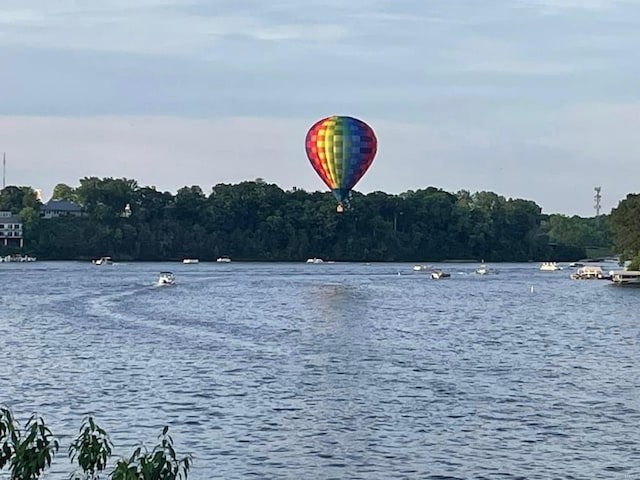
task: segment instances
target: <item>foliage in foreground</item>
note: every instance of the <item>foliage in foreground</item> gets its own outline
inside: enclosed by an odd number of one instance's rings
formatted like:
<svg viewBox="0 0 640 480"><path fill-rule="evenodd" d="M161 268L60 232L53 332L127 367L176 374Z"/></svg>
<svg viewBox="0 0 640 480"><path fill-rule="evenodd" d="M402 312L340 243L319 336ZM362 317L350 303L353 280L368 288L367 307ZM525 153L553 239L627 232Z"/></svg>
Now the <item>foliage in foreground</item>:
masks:
<svg viewBox="0 0 640 480"><path fill-rule="evenodd" d="M27 422L24 431L21 431L10 410L6 408L0 408L0 471L8 464L11 475L11 480L33 480L38 479L45 469L49 467L55 454L58 450L59 444L42 418L32 415Z"/></svg>
<svg viewBox="0 0 640 480"><path fill-rule="evenodd" d="M23 431L9 408L0 408L0 470L8 467L11 480L38 480L51 463L59 448L59 443L42 418L34 415L29 419ZM120 458L108 477L112 480L187 480L192 461L190 453L180 459L175 450L173 440L168 433L168 427L164 426L159 437L159 443L150 451L143 445L136 448L128 458ZM92 417L88 417L83 423L76 438L72 441L68 451L71 461L78 466L70 478L74 480L99 480L104 471L108 468L113 446L107 432L98 425Z"/></svg>

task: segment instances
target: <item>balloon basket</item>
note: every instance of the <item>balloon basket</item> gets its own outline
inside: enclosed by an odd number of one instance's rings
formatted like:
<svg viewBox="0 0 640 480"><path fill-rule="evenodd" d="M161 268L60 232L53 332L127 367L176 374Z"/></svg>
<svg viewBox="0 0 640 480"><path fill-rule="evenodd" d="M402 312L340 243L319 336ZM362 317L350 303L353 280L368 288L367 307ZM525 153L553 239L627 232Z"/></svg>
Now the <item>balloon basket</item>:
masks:
<svg viewBox="0 0 640 480"><path fill-rule="evenodd" d="M342 204L340 203L339 203L336 208L336 212L341 213L344 211L344 208Z"/></svg>

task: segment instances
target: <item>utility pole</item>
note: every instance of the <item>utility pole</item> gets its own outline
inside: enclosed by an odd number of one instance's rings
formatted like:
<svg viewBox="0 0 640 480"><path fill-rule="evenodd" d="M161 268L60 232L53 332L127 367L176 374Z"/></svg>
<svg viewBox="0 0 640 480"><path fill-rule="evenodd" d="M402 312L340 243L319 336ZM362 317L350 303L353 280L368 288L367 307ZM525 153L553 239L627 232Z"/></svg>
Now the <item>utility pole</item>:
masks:
<svg viewBox="0 0 640 480"><path fill-rule="evenodd" d="M600 213L601 205L601 187L599 186L595 186L597 187L594 187L595 194L594 195L594 202L595 202L594 206L596 213L596 218L599 217Z"/></svg>
<svg viewBox="0 0 640 480"><path fill-rule="evenodd" d="M3 152L3 177L2 188L4 189L6 185L6 153Z"/></svg>

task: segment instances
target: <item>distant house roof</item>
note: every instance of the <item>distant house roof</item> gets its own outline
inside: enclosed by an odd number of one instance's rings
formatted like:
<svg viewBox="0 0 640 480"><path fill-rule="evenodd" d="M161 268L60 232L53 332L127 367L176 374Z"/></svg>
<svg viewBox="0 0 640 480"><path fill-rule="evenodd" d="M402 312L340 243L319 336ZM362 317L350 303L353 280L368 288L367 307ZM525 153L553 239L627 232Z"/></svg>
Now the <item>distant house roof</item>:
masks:
<svg viewBox="0 0 640 480"><path fill-rule="evenodd" d="M65 200L49 200L42 208L43 211L53 211L76 212L81 212L82 208L78 205L72 202Z"/></svg>
<svg viewBox="0 0 640 480"><path fill-rule="evenodd" d="M20 216L12 213L11 211L0 211L0 224L4 225L5 224L22 224L22 221Z"/></svg>
<svg viewBox="0 0 640 480"><path fill-rule="evenodd" d="M0 224L22 224L22 220L20 216L18 215L13 215L9 216L6 216L0 217Z"/></svg>

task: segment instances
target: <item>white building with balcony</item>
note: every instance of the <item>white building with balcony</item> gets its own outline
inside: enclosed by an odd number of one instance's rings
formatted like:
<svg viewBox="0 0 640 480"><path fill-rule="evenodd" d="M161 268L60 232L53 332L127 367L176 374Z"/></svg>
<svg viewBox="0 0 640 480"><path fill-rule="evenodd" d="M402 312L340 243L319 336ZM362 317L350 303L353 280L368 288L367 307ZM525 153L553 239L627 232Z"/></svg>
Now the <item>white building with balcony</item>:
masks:
<svg viewBox="0 0 640 480"><path fill-rule="evenodd" d="M18 215L14 215L11 211L0 211L0 243L5 246L16 246L23 247L24 242L23 235L23 226L22 221Z"/></svg>

